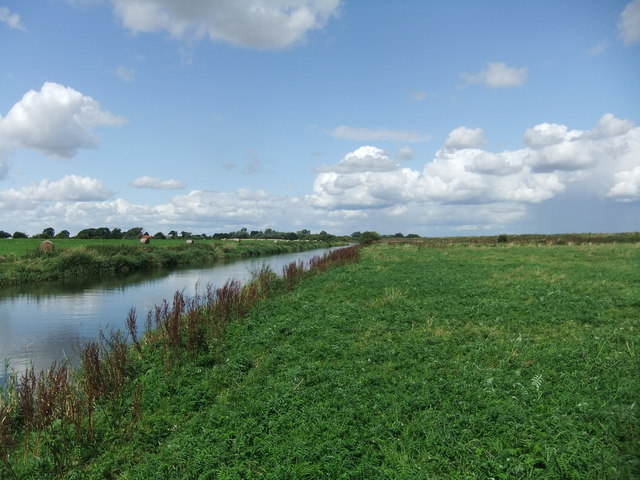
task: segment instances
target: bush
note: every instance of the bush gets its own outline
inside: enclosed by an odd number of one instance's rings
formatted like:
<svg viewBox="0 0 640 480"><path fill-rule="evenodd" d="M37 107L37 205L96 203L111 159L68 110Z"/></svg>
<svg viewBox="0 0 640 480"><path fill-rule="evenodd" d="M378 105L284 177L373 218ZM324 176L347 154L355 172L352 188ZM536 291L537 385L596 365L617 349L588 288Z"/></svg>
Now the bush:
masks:
<svg viewBox="0 0 640 480"><path fill-rule="evenodd" d="M359 238L359 242L363 244L368 245L372 244L374 242L378 241L382 238L381 237L377 232L371 231L366 231L361 234Z"/></svg>

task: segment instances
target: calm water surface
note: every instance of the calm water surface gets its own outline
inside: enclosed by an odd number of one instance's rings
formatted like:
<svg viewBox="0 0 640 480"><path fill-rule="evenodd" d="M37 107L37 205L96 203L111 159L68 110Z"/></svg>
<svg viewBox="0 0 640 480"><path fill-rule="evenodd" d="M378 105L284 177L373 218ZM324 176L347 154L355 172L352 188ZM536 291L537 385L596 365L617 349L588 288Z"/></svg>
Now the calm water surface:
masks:
<svg viewBox="0 0 640 480"><path fill-rule="evenodd" d="M0 365L0 385L12 371L21 372L33 364L37 370L49 367L53 361L76 356L82 342L96 339L101 331L111 328L125 329L126 317L131 307L136 307L140 329L144 323L147 311L164 299L171 300L176 291L181 290L188 296L194 295L198 284L202 293L208 284L220 288L229 278L245 282L250 278L251 274L266 265L279 275L284 265L301 260L305 262L330 250L324 249L304 252L224 262L205 268L197 268L129 275L122 278L113 278L88 285L69 285L51 284L26 287L0 289L0 363L4 360L8 367Z"/></svg>

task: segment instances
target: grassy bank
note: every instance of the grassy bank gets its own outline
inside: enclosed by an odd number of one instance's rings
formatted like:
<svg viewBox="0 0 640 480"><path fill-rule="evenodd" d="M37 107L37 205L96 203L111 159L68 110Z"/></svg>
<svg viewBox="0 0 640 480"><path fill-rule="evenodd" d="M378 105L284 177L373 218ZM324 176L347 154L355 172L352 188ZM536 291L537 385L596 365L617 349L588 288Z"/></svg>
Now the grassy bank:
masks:
<svg viewBox="0 0 640 480"><path fill-rule="evenodd" d="M163 240L153 241L148 245L143 245L137 240L99 240L57 239L53 240L55 248L52 252L41 251L38 247L43 240L33 239L0 240L0 285L11 285L47 281L75 281L95 277L102 277L144 270L211 263L220 258L238 258L301 251L332 246L327 242L308 242L296 241L288 242L256 241L248 240L240 242L226 241L202 241L187 245L184 240Z"/></svg>
<svg viewBox="0 0 640 480"><path fill-rule="evenodd" d="M305 277L293 264L282 282L270 283L268 274L260 276L253 296L269 291L247 309L241 321L229 323L222 340L206 348L197 347L197 331L177 342L169 321L134 349L121 375L114 368L105 370L123 395L95 397L93 413L78 423L90 433L76 436L73 422L52 422L26 439L18 427L21 417L12 412L14 430L5 428L4 474L8 478L112 478L135 479L169 478L234 479L238 478L515 479L627 479L640 477L639 362L640 247L633 244L532 247L528 246L427 248L418 244L377 245L362 250L360 261ZM221 292L205 318L224 318L227 294ZM90 396L95 375L87 363L78 388ZM172 311L160 307L155 316Z"/></svg>

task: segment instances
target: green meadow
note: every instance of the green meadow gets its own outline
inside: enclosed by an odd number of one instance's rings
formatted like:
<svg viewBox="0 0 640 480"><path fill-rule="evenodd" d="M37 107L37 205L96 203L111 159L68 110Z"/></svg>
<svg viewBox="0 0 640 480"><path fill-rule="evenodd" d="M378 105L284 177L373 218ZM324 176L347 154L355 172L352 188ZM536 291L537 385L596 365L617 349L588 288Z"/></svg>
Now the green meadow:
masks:
<svg viewBox="0 0 640 480"><path fill-rule="evenodd" d="M281 281L262 271L252 297L261 297L228 317L220 293L203 314L211 326L216 315L231 319L222 334L205 346L192 342L187 319L182 344L166 322L130 347L117 400L88 388L97 377L91 362L85 362L77 384L78 396L90 398L93 410L76 422L57 418L26 433L20 415L20 378L4 398L5 418L0 467L1 478L132 479L627 479L640 478L640 356L640 245L636 243L540 246L511 244L431 246L418 240L376 244L360 249L360 260L302 274L292 266ZM168 354L156 345L185 345ZM106 359L120 348L112 336Z"/></svg>

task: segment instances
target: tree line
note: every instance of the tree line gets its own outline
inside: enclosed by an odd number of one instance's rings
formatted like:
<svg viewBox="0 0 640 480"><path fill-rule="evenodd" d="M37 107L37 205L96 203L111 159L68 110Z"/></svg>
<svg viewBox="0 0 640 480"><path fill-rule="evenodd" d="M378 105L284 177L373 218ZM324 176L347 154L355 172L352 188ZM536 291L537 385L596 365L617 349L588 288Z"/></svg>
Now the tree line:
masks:
<svg viewBox="0 0 640 480"><path fill-rule="evenodd" d="M88 239L136 239L146 236L156 239L211 239L215 240L232 238L236 239L263 239L296 240L310 240L329 241L337 239L338 237L325 231L314 233L307 229L303 229L295 232L283 232L268 228L263 231L255 230L249 230L244 227L237 231L210 234L193 234L192 232L171 230L167 234L160 232L151 235L141 227L134 227L124 231L119 228L102 227L81 229L73 238L67 229L56 232L53 227L47 227L39 234L29 236L23 232L17 231L12 234L0 229L0 239L14 238L67 239L67 238ZM349 238L362 243L370 243L384 237L405 238L418 238L419 236L415 234L404 235L400 232L392 235L381 235L376 232L370 231L361 232L356 231L351 234L340 238Z"/></svg>
<svg viewBox="0 0 640 480"><path fill-rule="evenodd" d="M216 233L209 235L203 233L197 234L187 231L170 230L167 234L160 232L151 235L141 227L134 227L124 231L119 228L102 227L81 229L74 237L66 229L57 233L53 227L47 227L41 233L30 236L23 232L17 231L12 234L0 229L0 238L4 239L9 238L36 238L45 239L66 238L89 239L135 239L147 236L156 239L178 238L183 239L222 239L229 238L252 239L312 240L321 240L325 241L335 239L335 235L330 234L325 231L315 234L306 229L295 232L281 232L268 228L263 231L254 230L250 231L246 228L235 231L223 233Z"/></svg>

